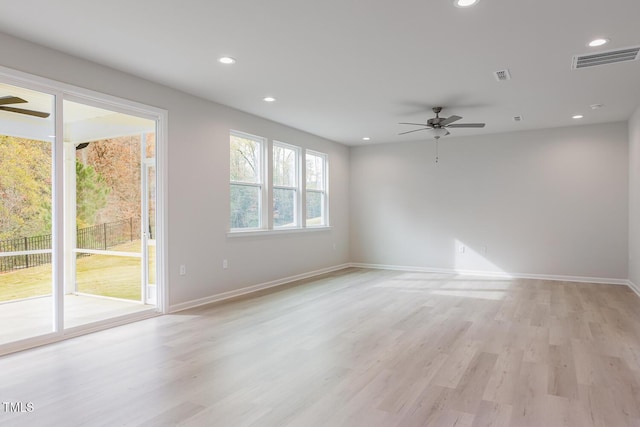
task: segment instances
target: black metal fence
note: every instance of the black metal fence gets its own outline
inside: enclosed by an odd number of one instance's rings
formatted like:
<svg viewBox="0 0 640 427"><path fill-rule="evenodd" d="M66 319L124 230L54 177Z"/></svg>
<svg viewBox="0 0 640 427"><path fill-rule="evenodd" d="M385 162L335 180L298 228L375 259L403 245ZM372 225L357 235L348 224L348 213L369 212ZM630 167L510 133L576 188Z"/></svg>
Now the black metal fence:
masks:
<svg viewBox="0 0 640 427"><path fill-rule="evenodd" d="M12 252L36 250L50 250L52 246L51 243L51 234L38 236L18 238L0 241L0 252ZM40 265L51 263L51 253L42 253L40 254L19 255L6 257L0 257L0 272L5 272L17 269L34 267Z"/></svg>
<svg viewBox="0 0 640 427"><path fill-rule="evenodd" d="M85 228L77 229L77 248L106 250L118 245L139 239L140 220L131 218L114 222L100 224ZM52 236L49 234L40 236L26 237L4 240L0 240L0 252L14 252L38 250L52 250ZM0 256L0 273L42 265L51 263L51 253L43 253L8 256Z"/></svg>
<svg viewBox="0 0 640 427"><path fill-rule="evenodd" d="M131 219L101 224L77 230L77 248L84 249L100 249L104 250L128 242L139 239L140 231L140 223L132 218Z"/></svg>

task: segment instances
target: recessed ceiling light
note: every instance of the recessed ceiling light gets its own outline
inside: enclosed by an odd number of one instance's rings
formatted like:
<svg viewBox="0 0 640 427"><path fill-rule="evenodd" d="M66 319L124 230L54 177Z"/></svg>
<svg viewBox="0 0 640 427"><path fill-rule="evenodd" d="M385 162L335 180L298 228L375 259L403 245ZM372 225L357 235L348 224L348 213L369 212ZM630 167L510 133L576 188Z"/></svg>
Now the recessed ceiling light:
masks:
<svg viewBox="0 0 640 427"><path fill-rule="evenodd" d="M218 59L219 62L223 64L227 64L227 65L236 63L236 59L227 56L223 56Z"/></svg>
<svg viewBox="0 0 640 427"><path fill-rule="evenodd" d="M478 0L455 0L454 3L455 6L460 8L464 8L472 6L478 3L480 1Z"/></svg>
<svg viewBox="0 0 640 427"><path fill-rule="evenodd" d="M268 96L263 98L264 101L267 102L272 103L270 102L275 102L276 99L274 97Z"/></svg>
<svg viewBox="0 0 640 427"><path fill-rule="evenodd" d="M574 119L581 119L585 116L578 114L571 117Z"/></svg>
<svg viewBox="0 0 640 427"><path fill-rule="evenodd" d="M608 39L604 38L598 38L589 42L588 45L590 47L596 47L604 45L608 43L609 41Z"/></svg>

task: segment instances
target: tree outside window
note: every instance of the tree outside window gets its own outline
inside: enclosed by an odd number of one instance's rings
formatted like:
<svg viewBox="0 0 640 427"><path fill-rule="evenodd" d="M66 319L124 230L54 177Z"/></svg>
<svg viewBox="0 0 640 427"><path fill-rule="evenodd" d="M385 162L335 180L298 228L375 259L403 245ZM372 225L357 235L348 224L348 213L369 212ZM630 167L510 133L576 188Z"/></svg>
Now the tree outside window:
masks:
<svg viewBox="0 0 640 427"><path fill-rule="evenodd" d="M326 155L318 153L307 151L305 158L306 168L306 226L318 226L327 225L326 214Z"/></svg>
<svg viewBox="0 0 640 427"><path fill-rule="evenodd" d="M298 167L299 149L296 147L277 142L273 143L273 162L272 166L273 174L273 219L274 227L293 227L298 226L298 179L299 171Z"/></svg>
<svg viewBox="0 0 640 427"><path fill-rule="evenodd" d="M230 223L231 229L240 229L261 228L262 224L261 214L263 182L262 173L262 153L264 142L259 138L244 134L232 132L230 138L230 176L231 202Z"/></svg>

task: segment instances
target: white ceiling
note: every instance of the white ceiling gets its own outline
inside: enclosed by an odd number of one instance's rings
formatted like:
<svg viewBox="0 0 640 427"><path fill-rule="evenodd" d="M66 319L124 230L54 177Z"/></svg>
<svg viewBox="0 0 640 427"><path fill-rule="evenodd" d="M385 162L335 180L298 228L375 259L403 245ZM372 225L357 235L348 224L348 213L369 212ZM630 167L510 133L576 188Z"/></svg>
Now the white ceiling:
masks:
<svg viewBox="0 0 640 427"><path fill-rule="evenodd" d="M451 0L326 0L313 2L301 0L150 0L94 2L83 0L20 0L1 7L0 31L85 58L348 145L362 145L362 136L372 137L371 143L418 140L430 137L426 131L397 136L410 128L397 122L423 122L431 116L431 106L445 106L442 116L457 115L465 117L459 122L487 122L485 129L453 129L453 136L575 125L572 114L584 114L581 124L626 120L640 103L640 60L572 71L570 67L573 55L640 45L640 0L481 0L477 6L467 9L455 8ZM588 48L586 43L597 36L612 39L604 48ZM496 82L493 71L509 68L513 80ZM238 62L230 67L218 63L217 58L224 55L234 56ZM269 94L278 100L269 105L261 99ZM590 104L605 104L603 109L591 110ZM521 114L525 119L517 124L511 118Z"/></svg>

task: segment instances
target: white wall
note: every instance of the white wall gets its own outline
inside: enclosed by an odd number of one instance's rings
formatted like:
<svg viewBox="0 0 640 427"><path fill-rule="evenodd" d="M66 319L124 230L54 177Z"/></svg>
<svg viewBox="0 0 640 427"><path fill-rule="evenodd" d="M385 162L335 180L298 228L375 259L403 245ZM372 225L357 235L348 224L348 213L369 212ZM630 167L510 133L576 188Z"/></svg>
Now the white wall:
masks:
<svg viewBox="0 0 640 427"><path fill-rule="evenodd" d="M629 227L629 264L628 277L639 293L640 291L640 106L632 116L629 121Z"/></svg>
<svg viewBox="0 0 640 427"><path fill-rule="evenodd" d="M349 254L348 236L348 173L349 151L345 146L147 81L130 75L8 36L0 33L1 65L62 82L169 110L168 178L169 182L168 207L168 236L170 305L175 305L237 289L347 263ZM228 238L229 196L229 129L239 130L327 153L329 158L331 230L264 237ZM187 276L178 276L179 264L187 264ZM229 269L222 270L222 259L229 259Z"/></svg>
<svg viewBox="0 0 640 427"><path fill-rule="evenodd" d="M434 164L434 140L408 143L375 145L351 149L351 260L357 263L526 274L555 275L623 279L627 278L628 212L628 152L627 125L623 122L461 138L445 137L440 143L440 163ZM459 245L466 246L465 253L459 253Z"/></svg>

